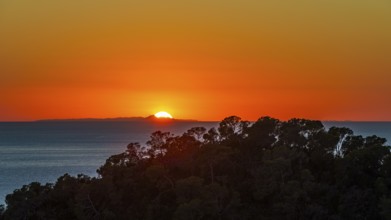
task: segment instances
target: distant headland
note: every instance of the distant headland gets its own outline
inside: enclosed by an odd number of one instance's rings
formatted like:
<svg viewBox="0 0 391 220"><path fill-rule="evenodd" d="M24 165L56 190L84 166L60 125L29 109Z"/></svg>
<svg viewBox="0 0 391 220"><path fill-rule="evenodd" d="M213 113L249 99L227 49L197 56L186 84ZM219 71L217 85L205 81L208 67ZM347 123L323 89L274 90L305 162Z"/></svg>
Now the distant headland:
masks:
<svg viewBox="0 0 391 220"><path fill-rule="evenodd" d="M166 118L158 118L154 115L149 115L151 116L144 117L138 116L140 117L125 117L105 118L80 118L60 119L45 119L35 120L35 122L54 122L73 121L121 121L142 122L148 122L152 121L161 122L200 122L199 120L191 119L186 119Z"/></svg>

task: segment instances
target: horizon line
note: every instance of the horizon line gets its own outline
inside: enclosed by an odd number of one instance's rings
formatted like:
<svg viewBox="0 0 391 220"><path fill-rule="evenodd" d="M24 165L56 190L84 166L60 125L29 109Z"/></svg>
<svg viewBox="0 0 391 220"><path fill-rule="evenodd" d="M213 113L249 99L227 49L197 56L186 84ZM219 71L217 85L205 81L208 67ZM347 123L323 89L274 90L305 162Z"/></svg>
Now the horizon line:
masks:
<svg viewBox="0 0 391 220"><path fill-rule="evenodd" d="M124 120L124 121L133 119L135 120L139 119L140 120L148 120L149 118L154 116L155 115L150 115L145 117L141 116L122 116L118 117L96 118L88 118L90 117L82 118L48 118L28 120L0 120L0 123L24 122L45 122L66 121L94 121L114 120L119 121ZM349 119L341 120L327 119L323 120L319 119L312 119L300 117L292 117L292 118L285 120L281 120L282 119L274 118L282 121L288 121L292 119L305 119L314 121L329 122L364 122L362 123L368 122L391 123L391 120L353 120ZM173 119L168 118L164 118L160 120L164 120L180 121L207 122L220 122L224 119L218 120L203 120L193 119L171 118ZM244 121L255 122L259 119L263 117L269 117L273 118L275 117L267 116L261 116L261 117L255 120L241 120Z"/></svg>

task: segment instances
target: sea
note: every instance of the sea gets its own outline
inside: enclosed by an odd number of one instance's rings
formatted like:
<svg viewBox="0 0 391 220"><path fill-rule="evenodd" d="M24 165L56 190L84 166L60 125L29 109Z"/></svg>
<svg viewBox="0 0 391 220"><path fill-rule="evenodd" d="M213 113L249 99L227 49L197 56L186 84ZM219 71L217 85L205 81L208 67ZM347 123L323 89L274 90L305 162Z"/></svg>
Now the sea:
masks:
<svg viewBox="0 0 391 220"><path fill-rule="evenodd" d="M178 135L193 127L201 126L208 129L217 126L219 122L177 121L160 123L144 121L73 121L48 121L26 122L0 122L0 204L4 204L6 195L11 193L16 189L35 181L43 183L49 182L53 183L62 175L66 173L71 175L84 174L91 176L97 176L96 170L102 165L109 156L123 152L129 143L136 142L143 144L148 140L152 132L159 130L173 133ZM351 128L357 134L365 136L377 135L391 141L391 122L334 122L328 121L323 123L327 129L334 126Z"/></svg>

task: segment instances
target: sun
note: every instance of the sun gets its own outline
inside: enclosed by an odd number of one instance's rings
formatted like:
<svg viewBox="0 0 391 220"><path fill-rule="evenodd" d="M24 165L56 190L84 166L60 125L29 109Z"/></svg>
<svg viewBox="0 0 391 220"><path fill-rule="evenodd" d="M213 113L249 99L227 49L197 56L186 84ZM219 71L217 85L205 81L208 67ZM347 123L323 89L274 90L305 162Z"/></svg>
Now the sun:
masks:
<svg viewBox="0 0 391 220"><path fill-rule="evenodd" d="M172 115L164 111L159 111L161 112L157 112L155 115L156 118L167 118L171 119L174 117L170 116Z"/></svg>

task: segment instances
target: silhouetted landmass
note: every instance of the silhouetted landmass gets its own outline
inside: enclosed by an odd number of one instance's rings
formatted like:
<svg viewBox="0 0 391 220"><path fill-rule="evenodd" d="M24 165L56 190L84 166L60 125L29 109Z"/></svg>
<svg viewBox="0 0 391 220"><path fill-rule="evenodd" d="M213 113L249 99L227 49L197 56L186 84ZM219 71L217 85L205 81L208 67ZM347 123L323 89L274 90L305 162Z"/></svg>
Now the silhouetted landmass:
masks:
<svg viewBox="0 0 391 220"><path fill-rule="evenodd" d="M145 117L127 117L107 118L88 118L60 119L45 119L35 121L37 122L55 122L74 121L130 121L134 122L133 121L139 122L138 121L142 122L149 121L183 121L196 122L197 120L190 119L162 118L156 118L156 116L152 115Z"/></svg>
<svg viewBox="0 0 391 220"><path fill-rule="evenodd" d="M1 215L0 219L169 219L187 220L206 219L377 219L391 219L391 164L390 147L385 145L386 139L375 136L364 137L355 135L349 128L332 127L326 130L321 122L302 119L293 119L285 122L265 116L254 123L247 122L233 116L223 120L216 129L207 130L201 127L192 128L180 136L175 136L167 132L155 131L145 146L131 142L123 153L111 156L98 170L99 178L93 178L83 175L73 177L66 174L60 177L55 184L42 184L34 182L24 186L6 197L7 209L0 209Z"/></svg>

